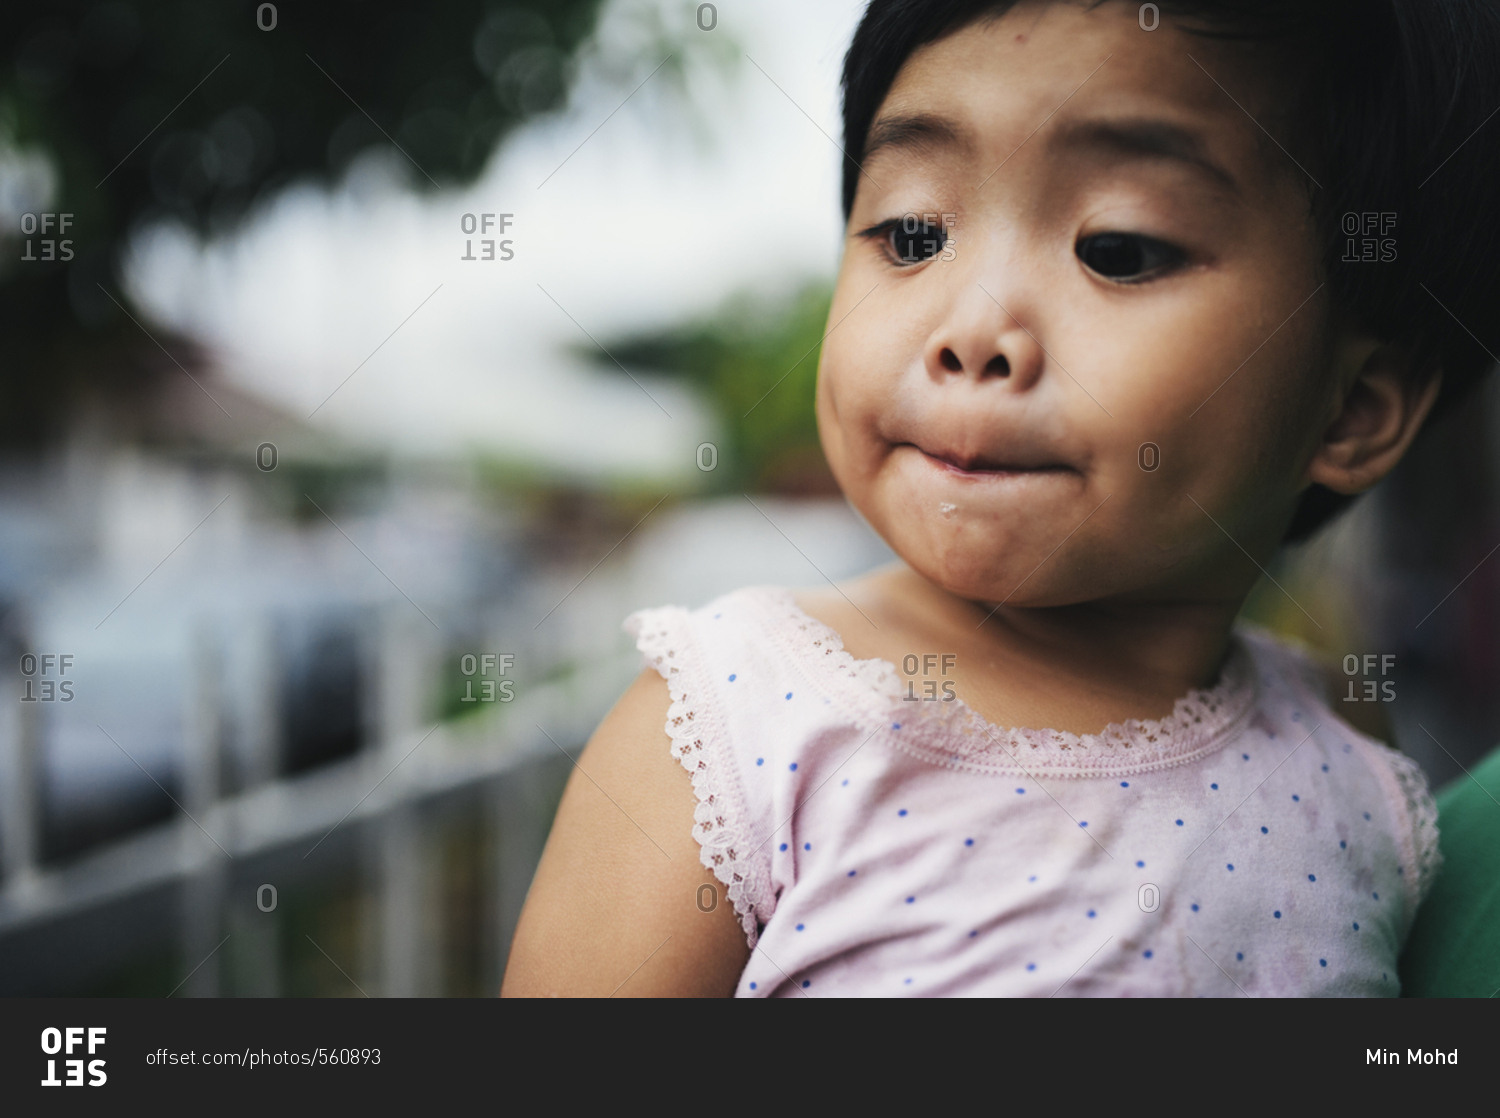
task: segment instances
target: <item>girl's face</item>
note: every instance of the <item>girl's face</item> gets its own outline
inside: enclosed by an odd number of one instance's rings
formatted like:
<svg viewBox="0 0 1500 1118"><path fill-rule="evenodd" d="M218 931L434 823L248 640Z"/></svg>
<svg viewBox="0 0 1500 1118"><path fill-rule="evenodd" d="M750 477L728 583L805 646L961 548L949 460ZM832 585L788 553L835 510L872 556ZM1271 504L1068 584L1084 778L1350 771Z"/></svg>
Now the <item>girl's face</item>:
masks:
<svg viewBox="0 0 1500 1118"><path fill-rule="evenodd" d="M1254 53L1160 25L1146 32L1135 5L1021 4L998 19L972 25L915 53L903 67L872 125L820 362L817 413L824 449L842 491L914 570L963 598L1054 606L1098 599L1217 596L1247 589L1257 571L1244 555L1267 555L1282 535L1323 430L1338 412L1330 378L1329 312L1309 206L1309 178L1270 136L1289 142L1264 77L1247 64Z"/></svg>

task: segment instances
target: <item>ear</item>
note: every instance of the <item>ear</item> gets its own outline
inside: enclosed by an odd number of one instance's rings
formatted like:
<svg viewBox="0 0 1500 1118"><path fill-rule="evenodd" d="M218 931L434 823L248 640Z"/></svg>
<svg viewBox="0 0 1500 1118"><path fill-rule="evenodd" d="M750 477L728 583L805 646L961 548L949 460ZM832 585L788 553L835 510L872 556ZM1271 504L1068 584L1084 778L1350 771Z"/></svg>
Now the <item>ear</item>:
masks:
<svg viewBox="0 0 1500 1118"><path fill-rule="evenodd" d="M1309 464L1307 479L1340 494L1353 495L1368 489L1389 473L1402 458L1436 400L1443 379L1437 367L1419 373L1404 350L1364 337L1346 337L1339 347L1337 359L1337 395L1332 405L1333 415Z"/></svg>

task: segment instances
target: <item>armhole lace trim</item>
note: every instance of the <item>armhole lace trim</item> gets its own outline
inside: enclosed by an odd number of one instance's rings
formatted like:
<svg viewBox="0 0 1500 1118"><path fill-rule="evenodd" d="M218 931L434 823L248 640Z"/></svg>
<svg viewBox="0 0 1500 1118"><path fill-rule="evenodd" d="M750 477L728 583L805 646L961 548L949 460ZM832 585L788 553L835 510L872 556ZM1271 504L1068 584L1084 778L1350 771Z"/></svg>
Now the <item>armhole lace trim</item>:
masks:
<svg viewBox="0 0 1500 1118"><path fill-rule="evenodd" d="M649 665L666 680L671 701L665 725L673 754L690 775L696 799L693 836L700 846L700 861L724 886L752 949L756 945L765 890L763 876L751 860L755 852L744 815L744 799L730 763L724 727L716 712L702 703L704 690L693 651L687 611L675 606L635 613L624 623Z"/></svg>
<svg viewBox="0 0 1500 1118"><path fill-rule="evenodd" d="M1383 747L1406 820L1409 848L1404 852L1407 871L1413 878L1407 882L1408 904L1408 926L1415 915L1416 909L1429 893L1441 864L1438 836L1436 804L1423 771L1411 758L1388 747Z"/></svg>

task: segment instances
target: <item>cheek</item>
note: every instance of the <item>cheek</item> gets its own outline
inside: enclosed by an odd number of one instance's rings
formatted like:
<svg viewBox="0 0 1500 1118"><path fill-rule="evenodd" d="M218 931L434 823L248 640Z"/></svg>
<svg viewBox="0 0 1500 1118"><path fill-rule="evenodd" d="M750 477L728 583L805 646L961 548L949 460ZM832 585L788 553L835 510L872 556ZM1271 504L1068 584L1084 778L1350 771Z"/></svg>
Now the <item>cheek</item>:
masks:
<svg viewBox="0 0 1500 1118"><path fill-rule="evenodd" d="M1175 333L1182 343L1174 350L1170 366L1154 365L1156 376L1129 395L1116 410L1122 421L1113 436L1112 474L1104 486L1125 493L1131 514L1159 550L1175 550L1193 546L1194 536L1206 536L1210 545L1225 541L1225 532L1245 546L1272 532L1301 487L1316 410L1315 381L1322 374L1317 321L1275 329L1287 312L1258 316L1254 326L1237 330L1209 329L1202 323L1185 324ZM1276 319L1263 329L1259 317Z"/></svg>
<svg viewBox="0 0 1500 1118"><path fill-rule="evenodd" d="M825 455L842 488L858 487L879 465L884 446L879 437L880 421L893 391L878 363L880 347L851 331L835 345L831 337L825 342L819 363L815 401L817 424ZM844 322L839 333L852 324Z"/></svg>
<svg viewBox="0 0 1500 1118"><path fill-rule="evenodd" d="M826 461L838 487L848 496L849 490L849 479L846 466L847 454L845 437L840 425L840 415L827 359L820 361L817 379L815 398L815 418L821 447Z"/></svg>
<svg viewBox="0 0 1500 1118"><path fill-rule="evenodd" d="M853 507L868 520L873 492L881 466L881 445L874 436L877 401L872 398L877 389L871 386L867 378L857 374L858 364L847 352L825 352L819 367L815 400L816 421L824 457L840 490Z"/></svg>

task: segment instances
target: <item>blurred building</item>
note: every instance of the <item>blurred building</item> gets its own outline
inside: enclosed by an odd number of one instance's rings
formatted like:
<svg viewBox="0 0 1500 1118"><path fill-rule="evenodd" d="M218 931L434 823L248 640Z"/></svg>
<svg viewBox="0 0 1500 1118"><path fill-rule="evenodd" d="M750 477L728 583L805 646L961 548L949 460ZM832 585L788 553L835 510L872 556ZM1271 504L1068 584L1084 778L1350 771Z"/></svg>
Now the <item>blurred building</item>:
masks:
<svg viewBox="0 0 1500 1118"><path fill-rule="evenodd" d="M638 668L619 623L633 608L670 601L694 604L745 582L813 583L861 572L889 555L840 501L694 501L557 492L526 497L487 485L473 463L384 461L340 450L213 379L165 381L158 409L127 430L95 416L51 458L11 464L0 480L0 556L9 690L0 745L4 871L0 900L0 993L481 994L497 990L506 946L563 783L589 732Z"/></svg>

